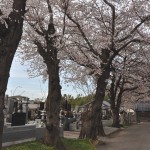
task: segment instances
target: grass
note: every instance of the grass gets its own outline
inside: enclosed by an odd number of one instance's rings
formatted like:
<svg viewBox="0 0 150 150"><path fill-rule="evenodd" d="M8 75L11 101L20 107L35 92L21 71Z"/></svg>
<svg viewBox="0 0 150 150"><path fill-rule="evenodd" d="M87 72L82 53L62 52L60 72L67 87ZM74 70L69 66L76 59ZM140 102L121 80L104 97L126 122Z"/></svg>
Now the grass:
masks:
<svg viewBox="0 0 150 150"><path fill-rule="evenodd" d="M64 144L65 144L68 149L69 150L95 150L94 146L93 145L89 140L75 139L64 139L66 138L62 139Z"/></svg>
<svg viewBox="0 0 150 150"><path fill-rule="evenodd" d="M45 145L40 143L41 142L34 141L36 142L30 142L26 143L13 146L11 146L3 149L6 150L56 150L52 147L49 147Z"/></svg>
<svg viewBox="0 0 150 150"><path fill-rule="evenodd" d="M89 140L73 139L67 139L63 138L62 140L65 145L66 146L68 150L95 150L94 146L93 145ZM35 141L34 142L30 142L17 145L4 148L2 149L5 150L56 150L55 148L51 147L45 145L40 143L41 142Z"/></svg>

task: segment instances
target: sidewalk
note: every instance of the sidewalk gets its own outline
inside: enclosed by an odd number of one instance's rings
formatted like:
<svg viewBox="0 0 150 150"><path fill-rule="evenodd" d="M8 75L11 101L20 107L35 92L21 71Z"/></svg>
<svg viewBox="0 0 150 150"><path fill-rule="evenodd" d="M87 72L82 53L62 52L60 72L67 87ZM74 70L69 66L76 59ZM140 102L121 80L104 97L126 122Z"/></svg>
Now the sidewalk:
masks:
<svg viewBox="0 0 150 150"><path fill-rule="evenodd" d="M137 124L137 123L132 125L127 128L123 129L120 129L123 131L119 132L111 137L106 137L104 140L104 144L100 144L96 146L96 150L150 150L150 143L149 139L150 133L150 122L142 122Z"/></svg>
<svg viewBox="0 0 150 150"><path fill-rule="evenodd" d="M64 131L64 137L66 138L77 139L79 137L79 133L81 132L77 131ZM120 130L120 129L112 127L104 127L105 134L107 135L107 136L112 134Z"/></svg>
<svg viewBox="0 0 150 150"><path fill-rule="evenodd" d="M108 127L104 127L105 134L107 135L107 136L112 134L118 131L120 131L120 128Z"/></svg>

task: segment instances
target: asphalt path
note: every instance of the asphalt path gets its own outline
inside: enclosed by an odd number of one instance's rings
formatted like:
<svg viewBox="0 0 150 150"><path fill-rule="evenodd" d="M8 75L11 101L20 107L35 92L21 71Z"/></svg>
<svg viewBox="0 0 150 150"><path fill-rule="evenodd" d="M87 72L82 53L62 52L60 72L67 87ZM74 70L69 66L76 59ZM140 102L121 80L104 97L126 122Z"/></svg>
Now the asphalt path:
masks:
<svg viewBox="0 0 150 150"><path fill-rule="evenodd" d="M106 144L100 145L97 148L97 150L150 150L150 122L144 122L134 125L131 126L116 133L110 137L107 137L103 139L105 143Z"/></svg>

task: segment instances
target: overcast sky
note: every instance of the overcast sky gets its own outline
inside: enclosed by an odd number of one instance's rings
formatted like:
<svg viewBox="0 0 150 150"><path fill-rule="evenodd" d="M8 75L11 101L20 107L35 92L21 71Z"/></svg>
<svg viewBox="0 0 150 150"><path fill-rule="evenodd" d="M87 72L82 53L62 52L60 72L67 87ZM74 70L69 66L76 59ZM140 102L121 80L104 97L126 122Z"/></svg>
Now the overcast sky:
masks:
<svg viewBox="0 0 150 150"><path fill-rule="evenodd" d="M46 98L47 96L47 82L45 83L42 82L42 78L40 77L33 78L29 78L29 77L26 71L26 67L21 65L17 58L15 57L11 67L10 76L6 93L7 94L10 96L19 95L26 96L30 98L31 100L37 98ZM62 87L62 94L70 94L74 96L75 96L80 93L79 92L77 93L71 86L67 87L67 86L63 84Z"/></svg>

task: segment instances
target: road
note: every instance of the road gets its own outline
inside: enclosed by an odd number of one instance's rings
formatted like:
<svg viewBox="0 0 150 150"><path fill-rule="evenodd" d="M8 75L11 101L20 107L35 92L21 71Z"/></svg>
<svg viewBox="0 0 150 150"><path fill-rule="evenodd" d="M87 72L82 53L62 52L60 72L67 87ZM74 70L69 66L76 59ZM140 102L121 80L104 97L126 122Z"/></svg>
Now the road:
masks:
<svg viewBox="0 0 150 150"><path fill-rule="evenodd" d="M124 129L122 129L124 130L117 133L115 133L112 137L108 137L104 138L104 140L106 144L101 145L97 147L97 150L150 150L150 122L146 122L138 124L128 127L130 128Z"/></svg>

